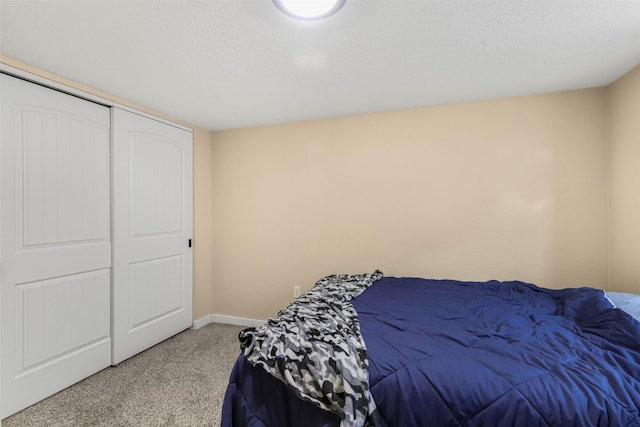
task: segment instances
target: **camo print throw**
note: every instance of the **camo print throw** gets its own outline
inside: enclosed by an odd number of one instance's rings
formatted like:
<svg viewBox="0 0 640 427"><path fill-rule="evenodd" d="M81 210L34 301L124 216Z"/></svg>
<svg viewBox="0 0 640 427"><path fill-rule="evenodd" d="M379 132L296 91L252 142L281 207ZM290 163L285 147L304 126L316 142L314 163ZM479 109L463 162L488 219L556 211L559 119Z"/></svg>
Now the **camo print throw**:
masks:
<svg viewBox="0 0 640 427"><path fill-rule="evenodd" d="M289 386L299 397L341 417L341 427L377 425L376 405L370 393L368 361L366 347L361 335L356 311L349 302L382 277L383 273L377 270L373 274L350 275L345 274L328 276L318 281L311 290L301 296L259 328L249 328L240 332L239 338L246 360L254 366L259 366Z"/></svg>

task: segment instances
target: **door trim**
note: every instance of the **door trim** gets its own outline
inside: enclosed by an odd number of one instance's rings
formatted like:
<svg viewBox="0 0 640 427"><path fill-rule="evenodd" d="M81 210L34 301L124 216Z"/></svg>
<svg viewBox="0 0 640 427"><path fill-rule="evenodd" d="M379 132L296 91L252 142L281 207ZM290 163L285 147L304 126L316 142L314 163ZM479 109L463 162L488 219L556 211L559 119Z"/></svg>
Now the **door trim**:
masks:
<svg viewBox="0 0 640 427"><path fill-rule="evenodd" d="M109 98L107 93L102 96L68 85L14 66L1 61L5 58L0 55L0 72L18 78L74 96L90 101L98 103L108 107L115 107L152 119L183 130L193 133L193 128L188 126L179 124L170 120L161 117L121 103ZM90 90L94 88L86 87Z"/></svg>

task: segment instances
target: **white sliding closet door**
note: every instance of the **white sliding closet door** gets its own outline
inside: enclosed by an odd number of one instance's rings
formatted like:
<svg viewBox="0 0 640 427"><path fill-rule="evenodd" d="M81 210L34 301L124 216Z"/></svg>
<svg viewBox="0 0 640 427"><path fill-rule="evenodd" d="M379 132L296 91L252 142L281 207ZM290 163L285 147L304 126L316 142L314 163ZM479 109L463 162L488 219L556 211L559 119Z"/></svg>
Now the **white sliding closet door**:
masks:
<svg viewBox="0 0 640 427"><path fill-rule="evenodd" d="M110 365L110 276L111 254L110 231L110 195L109 108L14 78L0 73L1 104L0 195L0 278L1 418L8 416Z"/></svg>
<svg viewBox="0 0 640 427"><path fill-rule="evenodd" d="M167 124L119 109L112 108L113 188L113 239L114 249L113 272L113 365L191 326L192 322L192 270L193 256L190 243L193 227L193 184L192 167L193 138L192 133Z"/></svg>

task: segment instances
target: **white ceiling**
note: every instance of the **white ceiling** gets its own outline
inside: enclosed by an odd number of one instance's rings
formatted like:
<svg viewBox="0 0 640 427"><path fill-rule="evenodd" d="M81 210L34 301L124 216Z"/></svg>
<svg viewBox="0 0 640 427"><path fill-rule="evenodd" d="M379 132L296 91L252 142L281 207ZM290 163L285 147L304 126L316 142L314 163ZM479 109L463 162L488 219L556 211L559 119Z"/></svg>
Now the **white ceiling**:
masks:
<svg viewBox="0 0 640 427"><path fill-rule="evenodd" d="M268 0L244 1L19 1L1 0L0 53L157 110L209 130L215 130L400 109L607 85L640 63L640 1L445 1L349 0L338 14L322 22L298 22L284 15Z"/></svg>

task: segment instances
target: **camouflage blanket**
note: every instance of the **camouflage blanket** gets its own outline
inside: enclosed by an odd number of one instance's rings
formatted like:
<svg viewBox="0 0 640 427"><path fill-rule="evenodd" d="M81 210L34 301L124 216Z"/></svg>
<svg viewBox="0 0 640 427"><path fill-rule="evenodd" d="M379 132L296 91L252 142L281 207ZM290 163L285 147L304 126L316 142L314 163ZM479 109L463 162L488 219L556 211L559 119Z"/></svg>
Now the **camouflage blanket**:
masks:
<svg viewBox="0 0 640 427"><path fill-rule="evenodd" d="M373 274L349 275L344 274L328 276L318 281L311 290L301 296L259 328L249 328L240 332L239 337L245 358L254 366L259 366L289 386L299 397L341 417L341 427L377 425L376 405L370 393L367 351L361 335L356 311L349 302L383 276L377 269Z"/></svg>

